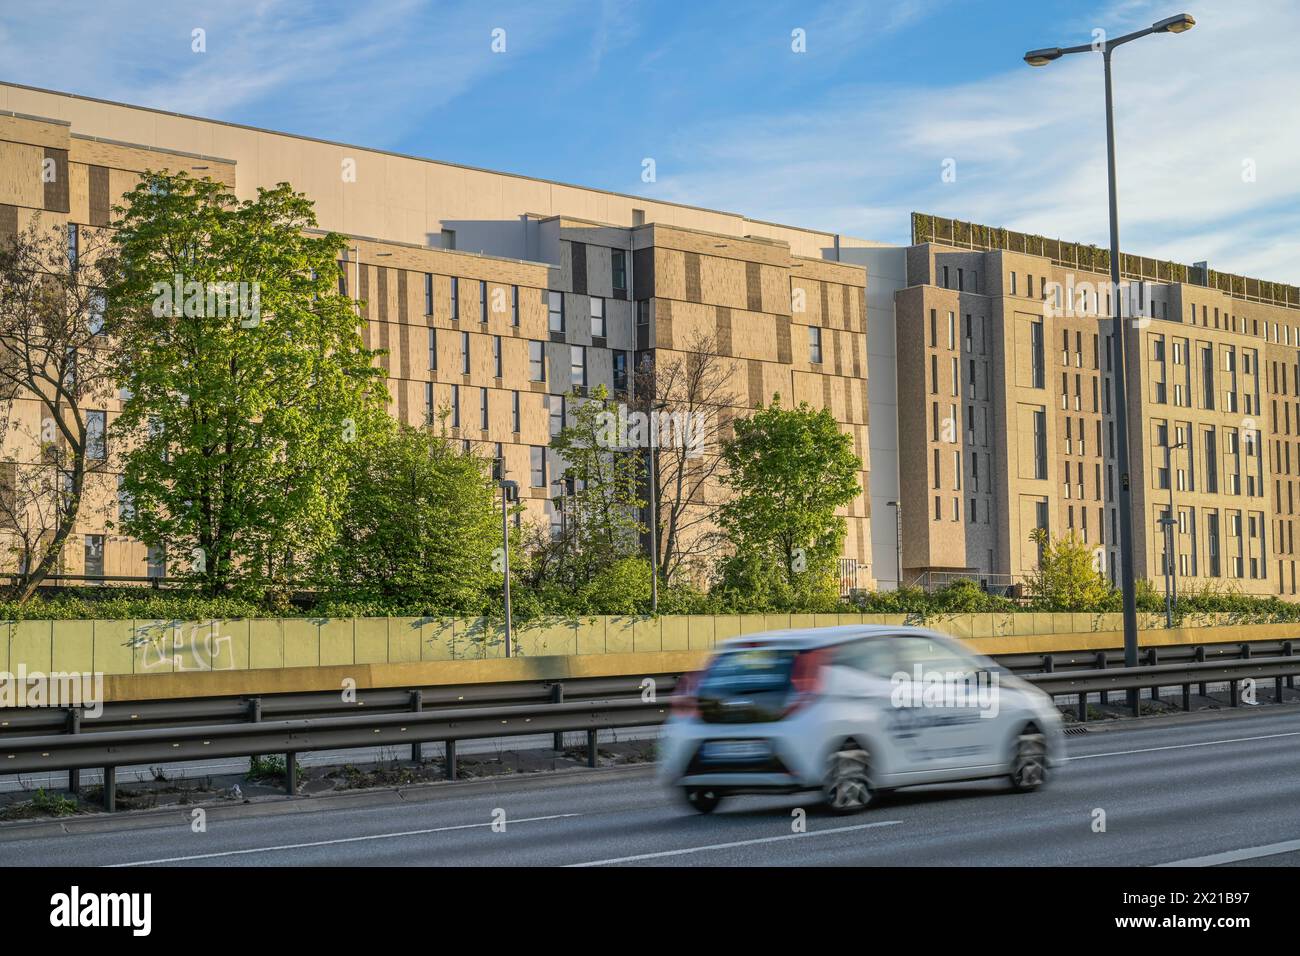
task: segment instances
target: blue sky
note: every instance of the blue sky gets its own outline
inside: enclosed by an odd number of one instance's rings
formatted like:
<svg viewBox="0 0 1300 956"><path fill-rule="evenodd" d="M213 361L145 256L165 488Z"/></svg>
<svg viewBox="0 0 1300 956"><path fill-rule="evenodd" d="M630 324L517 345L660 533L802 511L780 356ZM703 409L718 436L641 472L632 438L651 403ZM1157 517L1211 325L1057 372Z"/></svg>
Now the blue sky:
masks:
<svg viewBox="0 0 1300 956"><path fill-rule="evenodd" d="M907 241L908 212L916 209L1104 245L1107 240L1100 59L1082 55L1033 71L1019 59L1032 46L1089 42L1096 27L1122 33L1186 8L1199 22L1187 35L1149 37L1116 53L1122 237L1129 251L1185 261L1207 258L1215 268L1300 283L1300 64L1290 32L1296 0L1107 0L1103 2L908 0L821 3L601 2L593 0L439 3L392 0L347 3L271 0L201 4L104 0L94 4L50 1L0 13L0 79L737 212L884 241ZM191 30L206 30L206 53L191 51ZM640 181L645 157L656 160L656 182ZM806 53L791 50L794 29L806 31ZM505 30L505 52L492 52L492 30ZM955 162L955 182L940 177L945 159Z"/></svg>

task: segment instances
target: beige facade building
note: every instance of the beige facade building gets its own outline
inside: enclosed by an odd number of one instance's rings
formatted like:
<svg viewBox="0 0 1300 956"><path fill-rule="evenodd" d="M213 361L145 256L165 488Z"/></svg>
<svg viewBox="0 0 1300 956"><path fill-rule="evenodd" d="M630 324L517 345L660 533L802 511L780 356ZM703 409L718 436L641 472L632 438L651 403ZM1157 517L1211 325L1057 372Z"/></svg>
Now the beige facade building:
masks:
<svg viewBox="0 0 1300 956"><path fill-rule="evenodd" d="M1098 249L923 215L913 216L913 245L898 247L692 207L0 83L0 240L36 218L68 228L71 238L108 226L112 206L145 168L183 170L229 183L241 198L285 180L314 200L321 227L350 237L343 282L365 316L367 345L382 350L394 417L418 425L445 413L454 435L503 460L536 522L559 525L565 488L550 440L571 414L571 391L603 387L626 398L644 362L662 368L704 343L728 372L729 388L708 422L712 438L726 437L735 418L773 397L830 409L863 461L863 494L845 510L849 528L841 568L846 587L941 582L970 575L1000 587L1021 582L1038 564L1034 529L1076 533L1095 549L1097 565L1113 578L1117 567L1116 469L1107 258ZM1300 470L1300 289L1174 263L1124 256L1125 298L1134 323L1127 356L1137 574L1159 586L1167 566L1186 587L1212 585L1291 598L1297 591L1295 531ZM111 534L115 475L100 475L64 563L64 573L136 576L163 571L140 544ZM20 399L10 414L26 434L39 428L35 403ZM706 513L717 507L722 490L711 486L693 504ZM37 452L11 434L5 450L20 458Z"/></svg>
<svg viewBox="0 0 1300 956"><path fill-rule="evenodd" d="M562 466L547 445L569 414L566 395L600 385L624 397L641 363L659 363L705 340L734 371L730 401L710 424L725 436L731 420L773 397L831 409L863 460L862 495L845 510L849 528L840 570L844 586L872 587L865 271L837 259L842 248L870 248L873 244L823 232L751 220L735 215L0 83L0 241L35 220L66 226L70 239L109 225L112 207L146 169L181 170L227 183L242 199L254 196L257 188L287 181L314 201L320 227L350 236L343 283L366 317L365 342L382 351L394 417L418 425L445 413L453 435L503 459L507 476L518 483L533 520L556 523ZM99 474L62 567L66 575L140 576L163 573L161 558L107 528L116 505L115 474ZM33 399L19 400L9 414L35 431L40 416ZM27 461L36 449L13 444L5 451ZM102 412L110 430L117 403L108 399Z"/></svg>
<svg viewBox="0 0 1300 956"><path fill-rule="evenodd" d="M907 251L907 287L897 294L897 361L901 475L904 579L938 583L959 572L999 584L1015 583L1037 566L1033 529L1046 528L1054 536L1073 531L1095 548L1098 564L1113 578L1118 567L1113 364L1109 341L1109 259L1097 249L920 215L914 217L914 245ZM1295 531L1300 452L1300 289L1183 265L1127 256L1121 266L1128 283L1119 293L1131 322L1126 354L1137 577L1161 586L1168 566L1183 586L1233 588L1247 593L1291 597L1297 593Z"/></svg>

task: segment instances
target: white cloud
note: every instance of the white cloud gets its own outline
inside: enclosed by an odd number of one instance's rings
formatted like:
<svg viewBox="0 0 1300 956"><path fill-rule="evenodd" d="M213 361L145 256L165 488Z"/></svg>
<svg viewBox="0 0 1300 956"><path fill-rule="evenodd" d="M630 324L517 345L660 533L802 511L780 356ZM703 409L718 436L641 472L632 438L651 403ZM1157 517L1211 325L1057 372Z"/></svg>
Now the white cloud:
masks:
<svg viewBox="0 0 1300 956"><path fill-rule="evenodd" d="M7 80L183 113L267 125L289 131L381 145L395 141L473 85L544 44L572 11L566 2L540 6L519 0L485 9L470 0L431 6L421 0L375 0L324 5L307 0L258 0L187 9L138 0L103 0L93 6L61 0L47 0L7 12L0 26L0 60ZM492 28L507 29L507 53L494 55L490 49ZM199 54L190 49L193 28L205 30L207 51Z"/></svg>
<svg viewBox="0 0 1300 956"><path fill-rule="evenodd" d="M953 85L906 84L839 89L789 115L745 115L683 129L660 167L659 191L667 198L741 211L750 216L831 229L871 239L907 241L908 213L913 209L1105 246L1108 241L1102 63L1097 55L1080 55L1034 70L1015 60L1002 72L977 82ZM1154 35L1124 46L1114 53L1121 241L1130 252L1187 262L1208 258L1213 268L1281 281L1300 282L1294 227L1300 218L1300 126L1295 121L1300 69L1286 25L1294 12L1284 0L1260 0L1246 4L1220 3L1196 12L1199 26L1184 35ZM1120 32L1139 28L1169 13L1166 3L1125 2L1097 20ZM1080 36L1036 37L1028 46L1089 41L1090 26ZM941 162L956 160L956 182L941 182ZM1243 182L1243 162L1254 162L1255 182Z"/></svg>

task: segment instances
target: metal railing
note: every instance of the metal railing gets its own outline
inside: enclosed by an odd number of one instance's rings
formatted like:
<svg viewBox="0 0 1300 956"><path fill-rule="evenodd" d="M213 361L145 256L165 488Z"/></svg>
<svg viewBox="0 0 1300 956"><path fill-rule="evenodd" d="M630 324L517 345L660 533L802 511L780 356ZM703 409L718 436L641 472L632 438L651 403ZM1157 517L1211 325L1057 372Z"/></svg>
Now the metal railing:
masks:
<svg viewBox="0 0 1300 956"><path fill-rule="evenodd" d="M0 773L69 772L69 790L78 791L80 769L104 767L104 805L115 808L116 767L271 754L285 755L287 791L296 793L296 754L310 751L410 745L412 759L419 761L422 743L441 742L446 746L445 772L448 779L457 778L456 741L551 733L558 751L565 732L586 731L587 765L596 766L598 730L657 725L666 719L678 675L670 674L528 683L359 691L355 702L344 703L336 693L107 705L98 721L83 724L80 710L18 711L5 715L4 729L18 735L0 736ZM1203 697L1210 683L1228 683L1231 707L1240 705L1242 680L1272 679L1278 703L1300 672L1300 660L1289 641L1166 649L1166 663L1159 663L1159 649L1147 648L1146 664L1131 668L1107 666L1121 651L1006 656L999 662L1013 671L1037 667L1022 677L1053 697L1077 696L1079 720L1087 721L1089 695L1148 689L1155 700L1161 687L1180 686L1184 711L1191 709L1191 687L1198 685ZM1253 653L1268 648L1269 657ZM159 726L139 726L143 719Z"/></svg>

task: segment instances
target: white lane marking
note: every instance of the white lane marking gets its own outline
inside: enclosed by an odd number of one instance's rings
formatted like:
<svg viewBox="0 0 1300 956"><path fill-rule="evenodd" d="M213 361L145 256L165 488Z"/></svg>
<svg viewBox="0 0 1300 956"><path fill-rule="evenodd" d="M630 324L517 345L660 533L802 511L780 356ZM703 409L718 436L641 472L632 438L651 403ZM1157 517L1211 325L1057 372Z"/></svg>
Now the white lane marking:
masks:
<svg viewBox="0 0 1300 956"><path fill-rule="evenodd" d="M774 836L641 854L617 858L613 858L567 865L571 867L590 867L668 857L753 845L770 843L788 840L856 831L900 824L901 820L891 820L820 830Z"/></svg>
<svg viewBox="0 0 1300 956"><path fill-rule="evenodd" d="M109 864L107 868L121 868L200 860L326 846L368 841L488 827L494 826L492 821L482 823L448 826L309 842L244 849L113 864ZM506 820L508 825L570 818L584 815L579 812Z"/></svg>
<svg viewBox="0 0 1300 956"><path fill-rule="evenodd" d="M1298 851L1300 851L1300 840L1292 840L1279 843L1247 848L1199 857L1169 862L1156 865L1162 867L1196 867L1215 866L1228 863Z"/></svg>
<svg viewBox="0 0 1300 956"><path fill-rule="evenodd" d="M1180 744L1113 752L1067 756L1064 761L1073 761L1106 757L1143 754L1164 751L1193 748L1242 742L1246 742L1300 736L1300 732L1286 732L1284 733Z"/></svg>

